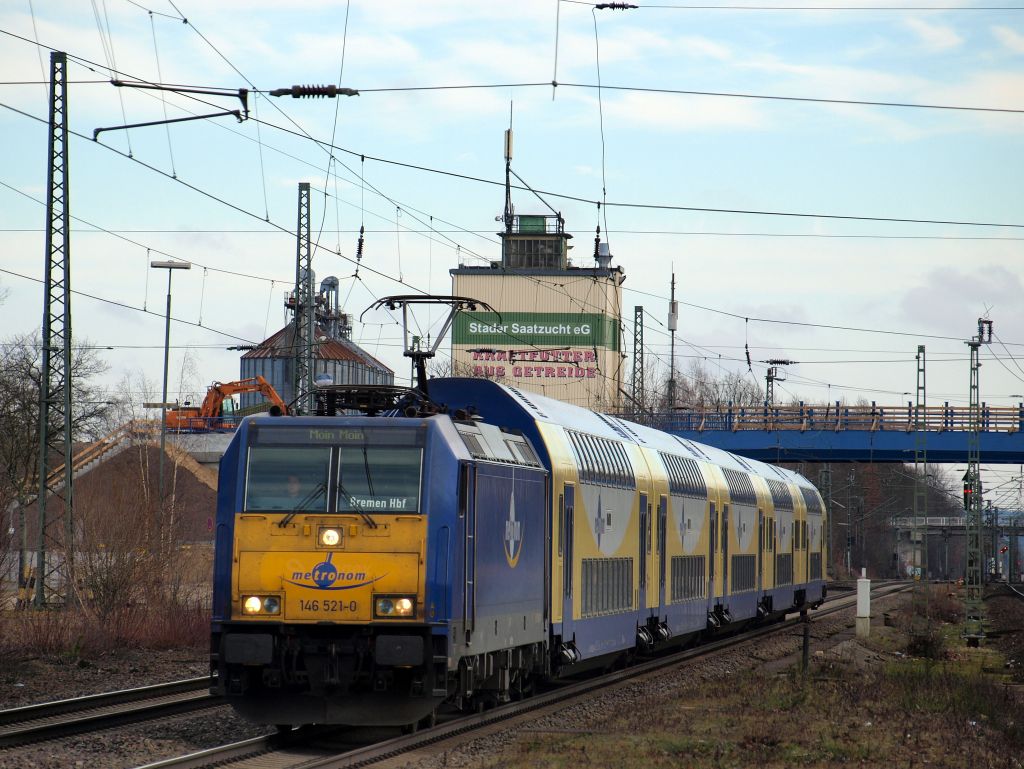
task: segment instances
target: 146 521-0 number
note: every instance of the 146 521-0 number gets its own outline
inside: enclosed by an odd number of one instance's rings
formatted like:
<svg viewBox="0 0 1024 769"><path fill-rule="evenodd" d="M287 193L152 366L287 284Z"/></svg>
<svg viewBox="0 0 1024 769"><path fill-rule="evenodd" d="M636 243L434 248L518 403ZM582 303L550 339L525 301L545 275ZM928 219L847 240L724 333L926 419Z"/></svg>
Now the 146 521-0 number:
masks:
<svg viewBox="0 0 1024 769"><path fill-rule="evenodd" d="M355 613L358 609L356 600L345 602L346 601L328 599L320 600L310 600L308 601L300 599L299 602L300 610L304 612L338 613L347 612Z"/></svg>

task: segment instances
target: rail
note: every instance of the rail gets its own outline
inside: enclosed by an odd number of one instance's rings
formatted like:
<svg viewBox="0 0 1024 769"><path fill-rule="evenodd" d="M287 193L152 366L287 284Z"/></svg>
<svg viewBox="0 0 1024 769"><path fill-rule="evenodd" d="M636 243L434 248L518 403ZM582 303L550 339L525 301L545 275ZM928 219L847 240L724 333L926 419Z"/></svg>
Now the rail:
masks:
<svg viewBox="0 0 1024 769"><path fill-rule="evenodd" d="M646 414L640 421L664 430L691 431L836 431L886 431L915 432L918 414L915 405L897 406L860 405L851 407L837 402L833 404L803 404L780 406L741 406L729 405L711 409L702 409ZM955 407L948 404L924 407L920 413L920 423L924 430L931 432L966 432L971 430L971 416L969 407ZM1014 433L1024 431L1024 404L1008 407L998 407L982 404L979 414L981 432Z"/></svg>
<svg viewBox="0 0 1024 769"><path fill-rule="evenodd" d="M58 701L42 703L0 711L0 747L7 747L84 732L91 731L212 707L223 703L223 699L209 693L210 677L201 677Z"/></svg>
<svg viewBox="0 0 1024 769"><path fill-rule="evenodd" d="M564 708L569 702L578 701L607 687L625 683L650 673L679 666L697 658L713 654L759 638L791 632L802 624L797 614L789 614L782 621L742 632L670 654L649 659L599 677L565 680L554 689L474 714L443 714L438 724L420 731L388 739L375 739L360 747L342 749L327 727L314 735L312 740L305 740L301 730L255 738L147 764L137 769L211 769L229 764L240 769L253 769L273 766L294 769L328 769L369 766L390 758L392 765L416 765L416 749L454 737L467 737L473 733L530 713L554 712L550 708ZM811 612L811 616L816 619L856 606L857 597L849 594L829 598L824 608ZM874 583L871 589L873 600L911 589L913 583L903 582ZM324 737L322 746L315 744L320 737ZM352 738L348 732L341 740Z"/></svg>

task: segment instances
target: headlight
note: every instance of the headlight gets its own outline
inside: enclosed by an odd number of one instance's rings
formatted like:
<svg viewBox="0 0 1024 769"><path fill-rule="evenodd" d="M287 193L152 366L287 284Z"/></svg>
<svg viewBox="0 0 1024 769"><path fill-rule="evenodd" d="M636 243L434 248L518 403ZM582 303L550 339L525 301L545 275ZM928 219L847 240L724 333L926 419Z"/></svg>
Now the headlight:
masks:
<svg viewBox="0 0 1024 769"><path fill-rule="evenodd" d="M413 617L415 613L415 596L395 595L391 596L376 596L374 603L374 613L376 617L385 618L404 618Z"/></svg>
<svg viewBox="0 0 1024 769"><path fill-rule="evenodd" d="M327 547L335 547L340 543L342 536L341 529L324 527L319 530L319 540L321 545Z"/></svg>
<svg viewBox="0 0 1024 769"><path fill-rule="evenodd" d="M242 608L244 613L248 615L255 615L259 614L270 615L280 614L281 606L280 598L276 596L264 596L250 595L242 597Z"/></svg>
<svg viewBox="0 0 1024 769"><path fill-rule="evenodd" d="M246 614L255 614L259 613L262 607L262 599L257 596L247 596L243 602L243 609Z"/></svg>

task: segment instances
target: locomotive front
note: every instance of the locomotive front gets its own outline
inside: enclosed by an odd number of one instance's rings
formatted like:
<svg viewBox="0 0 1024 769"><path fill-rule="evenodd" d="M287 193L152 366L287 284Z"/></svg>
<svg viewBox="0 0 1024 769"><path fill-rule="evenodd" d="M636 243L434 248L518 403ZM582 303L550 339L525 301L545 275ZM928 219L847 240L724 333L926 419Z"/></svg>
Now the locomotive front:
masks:
<svg viewBox="0 0 1024 769"><path fill-rule="evenodd" d="M225 695L238 712L250 720L283 726L311 723L411 723L431 712L444 692L443 663L435 686L434 609L425 567L431 526L430 498L438 508L453 507L458 464L438 432L437 419L342 417L248 418L240 427L222 461L218 500L211 668L218 674L214 692ZM450 482L434 483L436 493L425 493L424 466L441 481L450 473Z"/></svg>

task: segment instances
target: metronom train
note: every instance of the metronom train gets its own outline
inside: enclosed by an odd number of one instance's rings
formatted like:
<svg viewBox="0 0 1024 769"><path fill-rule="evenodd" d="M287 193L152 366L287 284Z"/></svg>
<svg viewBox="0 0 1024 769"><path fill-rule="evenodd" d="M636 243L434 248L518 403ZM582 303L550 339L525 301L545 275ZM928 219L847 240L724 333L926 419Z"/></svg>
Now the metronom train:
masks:
<svg viewBox="0 0 1024 769"><path fill-rule="evenodd" d="M241 422L221 463L218 497L211 668L217 675L215 687L247 719L282 727L306 724L413 725L432 722L440 705L473 709L527 695L537 683L608 665L816 605L825 598L825 509L819 492L801 475L633 423L481 379L430 379L429 398L393 395L390 409L374 407L374 393L319 394L323 416L258 416ZM352 415L353 404L378 415Z"/></svg>

